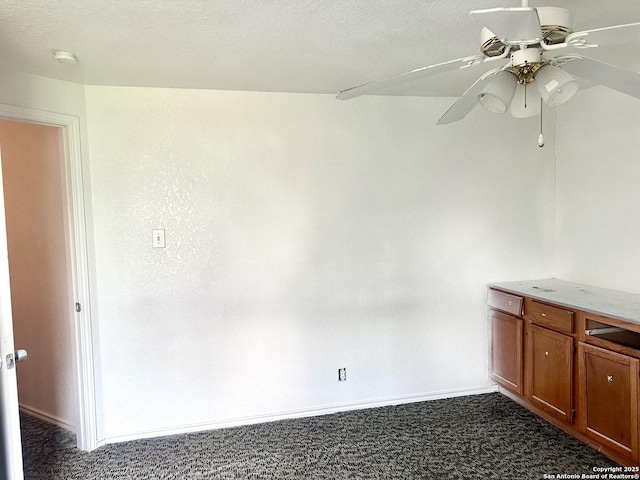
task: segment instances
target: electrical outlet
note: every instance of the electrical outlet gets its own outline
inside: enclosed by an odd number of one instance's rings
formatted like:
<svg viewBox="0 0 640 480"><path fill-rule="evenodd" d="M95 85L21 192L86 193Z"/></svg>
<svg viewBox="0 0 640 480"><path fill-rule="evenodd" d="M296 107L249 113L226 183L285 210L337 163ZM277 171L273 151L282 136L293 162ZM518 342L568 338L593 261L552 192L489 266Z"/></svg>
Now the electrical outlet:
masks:
<svg viewBox="0 0 640 480"><path fill-rule="evenodd" d="M344 367L338 369L338 381L345 381L347 380L346 373L346 367Z"/></svg>

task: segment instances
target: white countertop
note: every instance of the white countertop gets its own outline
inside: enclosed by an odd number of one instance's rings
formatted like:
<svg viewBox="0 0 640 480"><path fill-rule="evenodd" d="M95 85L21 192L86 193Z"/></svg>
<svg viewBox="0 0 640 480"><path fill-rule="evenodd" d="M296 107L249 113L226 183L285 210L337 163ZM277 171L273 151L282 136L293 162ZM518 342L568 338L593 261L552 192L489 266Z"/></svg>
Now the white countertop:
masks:
<svg viewBox="0 0 640 480"><path fill-rule="evenodd" d="M495 283L488 284L490 286L508 292L587 312L598 314L640 325L640 295L601 288L555 279L544 279L540 280L518 281Z"/></svg>

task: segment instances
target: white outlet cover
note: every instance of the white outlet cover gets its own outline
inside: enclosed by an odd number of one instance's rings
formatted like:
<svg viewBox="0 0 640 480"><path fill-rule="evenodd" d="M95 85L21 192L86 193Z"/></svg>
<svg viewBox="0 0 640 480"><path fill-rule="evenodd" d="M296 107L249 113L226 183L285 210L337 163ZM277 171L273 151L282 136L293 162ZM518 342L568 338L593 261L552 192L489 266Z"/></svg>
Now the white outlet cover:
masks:
<svg viewBox="0 0 640 480"><path fill-rule="evenodd" d="M152 231L152 244L153 248L164 248L166 247L165 238L165 230L163 229L155 229L153 230Z"/></svg>

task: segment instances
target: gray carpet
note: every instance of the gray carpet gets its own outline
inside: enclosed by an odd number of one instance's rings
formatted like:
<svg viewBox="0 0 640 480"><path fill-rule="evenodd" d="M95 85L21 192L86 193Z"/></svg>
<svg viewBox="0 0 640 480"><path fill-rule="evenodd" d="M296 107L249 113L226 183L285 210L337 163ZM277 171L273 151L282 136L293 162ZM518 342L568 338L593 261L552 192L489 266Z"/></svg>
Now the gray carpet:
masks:
<svg viewBox="0 0 640 480"><path fill-rule="evenodd" d="M61 429L26 415L22 416L26 480L76 480L115 479L120 480L171 479L431 479L445 480L466 479L543 479L545 475L593 473L593 467L615 466L616 464L499 394L486 394L334 414L325 416L299 419L108 445L90 453L76 450L73 436Z"/></svg>

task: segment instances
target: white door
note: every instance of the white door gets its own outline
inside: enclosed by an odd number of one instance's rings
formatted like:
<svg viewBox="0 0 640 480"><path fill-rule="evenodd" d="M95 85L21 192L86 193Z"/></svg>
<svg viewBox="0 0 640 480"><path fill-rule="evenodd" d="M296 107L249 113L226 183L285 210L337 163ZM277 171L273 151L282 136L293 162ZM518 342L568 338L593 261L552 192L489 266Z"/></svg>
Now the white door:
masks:
<svg viewBox="0 0 640 480"><path fill-rule="evenodd" d="M22 450L20 429L14 345L11 300L5 214L1 161L0 157L0 360L1 364L0 375L0 478L11 480L23 480Z"/></svg>

